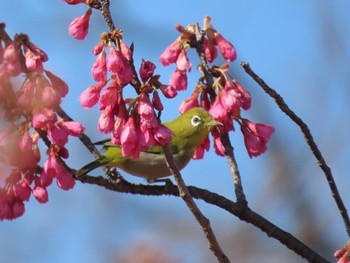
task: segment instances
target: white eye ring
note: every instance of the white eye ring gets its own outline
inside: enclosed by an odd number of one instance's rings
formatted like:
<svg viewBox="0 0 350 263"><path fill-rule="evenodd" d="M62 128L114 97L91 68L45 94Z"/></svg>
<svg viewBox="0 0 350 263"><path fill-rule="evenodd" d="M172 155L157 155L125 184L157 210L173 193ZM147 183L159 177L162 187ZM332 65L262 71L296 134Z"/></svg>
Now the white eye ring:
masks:
<svg viewBox="0 0 350 263"><path fill-rule="evenodd" d="M196 115L192 117L191 122L192 126L196 127L197 126L202 122L201 118L198 116Z"/></svg>

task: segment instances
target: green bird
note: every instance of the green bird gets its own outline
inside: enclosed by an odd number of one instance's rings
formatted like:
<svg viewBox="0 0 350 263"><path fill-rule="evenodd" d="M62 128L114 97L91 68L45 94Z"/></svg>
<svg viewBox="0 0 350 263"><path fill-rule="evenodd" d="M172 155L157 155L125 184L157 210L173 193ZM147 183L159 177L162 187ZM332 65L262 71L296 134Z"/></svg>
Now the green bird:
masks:
<svg viewBox="0 0 350 263"><path fill-rule="evenodd" d="M178 169L181 170L187 165L196 149L214 128L222 124L214 119L209 113L202 108L197 107L189 110L172 121L163 124L171 130L174 134L169 145L171 151ZM146 151L141 151L138 159L134 159L122 156L121 147L113 144L110 140L104 143L105 153L94 161L81 168L77 173L78 176L84 175L94 169L102 166L117 167L132 175L140 177L146 178L148 182L152 182L157 179L171 175L166 163L165 155L161 146L152 146Z"/></svg>

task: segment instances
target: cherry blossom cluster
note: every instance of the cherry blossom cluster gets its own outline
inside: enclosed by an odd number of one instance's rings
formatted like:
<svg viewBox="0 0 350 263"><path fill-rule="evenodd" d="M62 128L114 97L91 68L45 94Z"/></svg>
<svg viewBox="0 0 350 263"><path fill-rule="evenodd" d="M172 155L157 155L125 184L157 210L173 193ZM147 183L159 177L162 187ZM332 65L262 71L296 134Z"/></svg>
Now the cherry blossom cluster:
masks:
<svg viewBox="0 0 350 263"><path fill-rule="evenodd" d="M229 68L229 64L225 64L220 67L213 65L210 73L215 80L212 89L207 87L204 81L205 77L202 77L190 97L184 100L180 105L179 112L183 113L191 108L200 106L207 110L215 119L224 124L220 128L212 131L215 152L222 157L226 153L219 135L234 130L233 120L235 120L240 124L243 135L246 148L250 157L257 156L265 152L267 148L267 144L275 128L267 124L254 123L246 119L241 117L241 110L248 110L251 105L251 98L250 93L239 84L237 80L233 79L228 72ZM177 90L185 90L187 87L187 77L186 73L191 71L191 63L186 55L189 48L195 48L198 43L196 40L196 31L199 28L195 25L190 25L186 28L176 24L176 28L181 34L174 42L170 44L160 56L159 61L165 66L174 64L177 66L170 79L170 85ZM228 62L234 61L237 57L236 50L232 44L228 41L212 26L210 17L205 17L202 32L204 33L203 44L203 52L208 63L211 63L216 59L219 51L224 59ZM199 159L203 157L205 150L209 151L210 145L208 137L197 149L193 156L194 159ZM203 67L199 65L198 69L203 72Z"/></svg>
<svg viewBox="0 0 350 263"><path fill-rule="evenodd" d="M120 31L117 30L109 34L105 33L101 36L101 41L94 47L92 52L97 57L92 67L92 77L98 83L89 87L81 94L80 99L81 105L85 108L90 108L99 102L99 109L102 111L98 122L98 130L103 133L111 133L111 139L113 143L122 147L122 155L137 159L141 150L146 150L151 146L167 144L171 139L172 132L160 123L158 116L155 112L161 112L163 108L158 91L159 89L166 98L174 98L177 94L177 90L170 86L162 84L159 80L159 76L153 74L156 67L154 63L143 60L139 70L140 81L134 69L131 49L122 41ZM124 99L123 94L124 88L133 86L137 94L136 98L132 98Z"/></svg>
<svg viewBox="0 0 350 263"><path fill-rule="evenodd" d="M99 102L99 108L102 112L98 122L98 130L103 133L111 133L111 139L113 143L122 147L122 155L137 159L141 150L146 150L151 146L160 145L164 145L171 140L172 132L161 124L156 112L160 113L164 109L158 93L158 89L168 98L174 98L177 94L177 90L174 86L162 84L159 80L159 76L154 74L155 64L149 61L142 61L139 71L139 77L136 73L131 50L122 40L122 32L116 29L114 32L102 34L101 40L93 49L92 53L97 57L92 67L92 77L98 83L89 87L81 94L80 99L81 105L85 108L90 108ZM69 26L69 33L76 39L81 40L85 38L88 33L89 25L89 21L92 11L90 7L83 16L75 18ZM132 84L137 94L136 98L124 100L123 95L123 89ZM64 1L69 4L77 4L84 3L84 1L66 0Z"/></svg>
<svg viewBox="0 0 350 263"><path fill-rule="evenodd" d="M157 78L152 77L155 66L152 62L144 61L141 66L140 73L143 84L137 86L137 77L132 69L134 67L130 50L121 40L120 36L115 37L110 40L105 36L99 44L94 48L93 53L97 58L92 69L93 79L99 83L90 87L81 95L80 100L83 107L89 108L99 101L102 112L99 122L99 131L106 133L112 132L112 142L123 146L123 156L139 157L139 151L147 147L161 142L152 140L156 138L154 134L158 127L148 123L150 130L146 129L142 122L146 123L142 118L143 114L128 114L122 94L122 90L127 84L132 84L139 95L129 103L133 109L139 108L138 104L148 105L151 118L146 120L156 123L155 110L160 110L154 104L158 97L157 89L161 90L167 98L175 96L177 91L183 91L187 89L188 81L187 74L192 70L192 64L187 55L189 48L195 48L198 43L196 36L198 29L197 25L190 25L186 28L180 25L176 25L176 29L180 32L180 36L164 50L159 59L160 62L164 67L175 63L176 67L170 78L169 85L160 84ZM248 91L242 87L239 83L228 74L229 65L225 64L219 67L214 65L211 69L212 78L216 78L211 90L204 82L204 76L199 82L189 98L183 101L179 110L181 114L193 107L201 106L212 114L215 119L223 123L219 130L215 129L212 133L215 152L222 157L226 153L219 135L234 130L233 119L240 124L249 157L258 156L266 151L268 142L275 128L270 125L255 123L241 117L241 109L248 110L251 104L251 97ZM204 34L202 51L208 63L212 63L218 56L218 51L227 62L232 62L237 58L236 48L227 40L212 26L210 17L205 17L203 30ZM91 8L85 14L75 19L69 26L69 32L75 39L84 39L88 31ZM206 139L198 148L192 158L197 159L203 158L205 150L209 150L210 146L209 139ZM146 78L142 76L145 66L150 73ZM70 4L78 4L83 2L71 0L66 2ZM128 131L128 135L134 138L129 142L124 130ZM150 104L149 94L153 93L153 100ZM139 134L149 134L146 140ZM108 57L105 51L105 47L109 47ZM107 72L111 73L111 77L107 79ZM137 145L133 148L127 149L130 145ZM106 89L101 93L101 89L107 85ZM112 43L116 43L117 47L113 47ZM133 128L135 134L131 136ZM199 65L198 69L204 71ZM126 130L124 126L127 122Z"/></svg>
<svg viewBox="0 0 350 263"><path fill-rule="evenodd" d="M13 42L0 42L0 170L0 220L17 218L23 214L25 210L24 202L29 200L31 193L41 203L48 202L48 193L47 188L55 178L58 185L61 189L67 190L74 187L75 182L71 174L66 168L61 158L67 158L69 153L65 146L69 136L80 136L85 128L80 123L61 119L56 115L55 111L59 106L62 99L68 92L68 86L64 81L51 72L44 69L43 63L49 59L46 53L30 41L26 34L15 35ZM45 141L47 158L42 161L40 150L38 144L41 138ZM40 165L41 160L44 165Z"/></svg>

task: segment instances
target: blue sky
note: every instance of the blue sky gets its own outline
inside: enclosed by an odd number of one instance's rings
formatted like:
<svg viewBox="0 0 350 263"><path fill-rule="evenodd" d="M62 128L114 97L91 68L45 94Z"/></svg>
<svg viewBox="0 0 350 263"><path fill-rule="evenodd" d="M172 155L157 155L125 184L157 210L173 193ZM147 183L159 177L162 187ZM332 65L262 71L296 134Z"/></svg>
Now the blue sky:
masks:
<svg viewBox="0 0 350 263"><path fill-rule="evenodd" d="M162 81L167 82L174 66L164 68L158 62L159 53L178 36L174 24L202 23L204 16L209 15L215 28L234 44L238 53L238 59L231 65L233 74L253 95L253 108L243 115L256 122L268 122L277 128L271 143L275 150L253 160L248 157L239 131L232 134L231 138L250 205L273 222L294 233L298 231L298 220L303 220L303 215L289 209L288 203L301 196L307 196L313 203L313 214L325 230L319 235L326 236L332 250L347 242L342 224L324 179L314 159L309 153L298 130L276 107L273 103L245 73L239 65L240 61L248 61L253 69L285 98L286 102L307 122L334 173L345 202L349 205L348 185L349 141L347 133L350 121L349 100L350 19L347 13L350 7L349 1L291 1L229 1L181 1L172 2L155 0L145 4L140 1L112 1L111 8L116 25L123 30L126 43L135 43L135 61L139 64L142 58L155 62ZM53 186L49 189L49 203L41 206L32 198L26 206L25 216L12 222L0 222L0 258L7 262L110 262L138 242L148 242L164 249L183 262L199 262L206 251L206 242L200 229L181 200L173 197L152 197L136 196L110 192L94 186L77 184L75 188L67 192L62 191ZM100 33L107 29L96 9L93 13L88 37L83 41L76 41L68 35L67 28L71 20L87 11L83 5L69 6L59 0L51 1L39 0L33 1L15 0L3 2L0 12L0 20L6 22L9 35L22 32L29 34L32 40L48 53L49 57L46 68L63 78L69 85L70 91L63 103L63 108L75 119L86 125L86 132L94 141L106 137L96 132L99 112L96 108L87 111L81 108L78 102L79 94L94 82L90 74L94 59L90 50L99 40ZM192 161L182 172L186 183L208 189L234 199L234 191L225 159L217 156L212 151L205 156L204 161ZM271 250L268 262L279 262L279 258L291 254L285 248L226 213L199 201L199 206L211 221L220 241L226 243L223 250L238 254L244 247L230 245L228 233L235 235L237 229L244 227L246 236L260 237L266 252ZM285 162L298 171L299 187L284 190L274 176L280 154L287 156ZM197 76L195 66L198 62L193 51L193 73L189 80L189 91L166 103L163 120L169 120L178 115L177 109L183 99L189 96ZM70 166L77 168L93 159L77 140L71 140ZM144 181L126 175L127 179L137 182ZM303 262L296 256L289 262ZM207 262L214 261L210 254ZM253 262L252 256L245 262Z"/></svg>

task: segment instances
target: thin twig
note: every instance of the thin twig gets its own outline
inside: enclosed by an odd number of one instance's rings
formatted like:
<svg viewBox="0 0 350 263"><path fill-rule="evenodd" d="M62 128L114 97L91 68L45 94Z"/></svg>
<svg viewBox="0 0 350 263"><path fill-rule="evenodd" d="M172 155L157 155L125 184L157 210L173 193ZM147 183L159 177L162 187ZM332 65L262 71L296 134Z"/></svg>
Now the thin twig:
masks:
<svg viewBox="0 0 350 263"><path fill-rule="evenodd" d="M261 230L269 236L274 238L303 258L312 263L330 263L330 262L289 233L283 230L252 210L247 206L232 201L220 195L207 190L192 186L187 186L188 194L194 198L199 199L223 209L242 220L255 226ZM165 195L180 196L179 190L177 186L169 184L163 186L155 185L133 184L127 181L116 181L99 176L97 177L86 175L77 178L81 182L100 186L112 191L150 196L158 196Z"/></svg>
<svg viewBox="0 0 350 263"><path fill-rule="evenodd" d="M84 133L79 137L80 140L83 144L94 156L96 158L101 156L100 152L97 149L94 145L90 138ZM59 116L65 120L69 121L73 121L73 119L60 107L59 106L56 110L56 112Z"/></svg>
<svg viewBox="0 0 350 263"><path fill-rule="evenodd" d="M6 28L6 24L2 22L0 22L0 40L3 40L4 41L6 46L10 44L12 41L12 40L8 34L7 33L5 29Z"/></svg>
<svg viewBox="0 0 350 263"><path fill-rule="evenodd" d="M109 28L110 32L112 32L116 29L112 19L109 7L110 3L110 1L108 0L100 0L101 6L100 10Z"/></svg>
<svg viewBox="0 0 350 263"><path fill-rule="evenodd" d="M235 192L237 200L237 202L241 204L242 205L248 205L248 201L247 200L244 192L241 178L237 163L234 155L233 148L229 139L229 137L227 133L225 134L221 134L221 140L225 148L225 154L231 173L232 178L235 188Z"/></svg>
<svg viewBox="0 0 350 263"><path fill-rule="evenodd" d="M298 125L301 131L304 135L306 141L314 156L316 157L318 165L319 165L325 175L333 197L337 205L345 226L348 235L350 238L350 221L348 213L346 208L343 202L338 190L330 168L326 163L323 156L314 140L314 139L306 123L292 111L282 98L275 90L270 87L252 70L247 62L242 62L241 65L244 69L263 89L268 95L274 99L276 103L283 112L294 122Z"/></svg>
<svg viewBox="0 0 350 263"><path fill-rule="evenodd" d="M163 146L163 147L168 167L173 175L178 187L180 196L184 200L186 204L201 226L208 241L209 249L213 252L217 259L221 263L229 263L230 261L224 253L221 248L211 227L210 222L202 213L194 201L186 186L184 181L176 165L173 157L171 153L168 145Z"/></svg>

